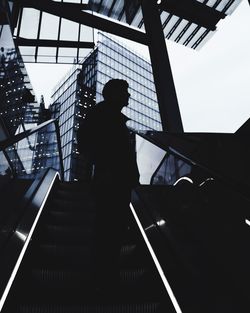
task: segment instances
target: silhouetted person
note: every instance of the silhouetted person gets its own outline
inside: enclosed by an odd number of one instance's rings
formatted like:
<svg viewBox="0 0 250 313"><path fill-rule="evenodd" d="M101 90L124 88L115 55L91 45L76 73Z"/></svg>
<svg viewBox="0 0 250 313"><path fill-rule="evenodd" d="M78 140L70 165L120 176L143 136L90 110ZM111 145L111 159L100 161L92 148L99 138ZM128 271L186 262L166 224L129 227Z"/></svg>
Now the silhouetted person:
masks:
<svg viewBox="0 0 250 313"><path fill-rule="evenodd" d="M128 84L125 80L115 79L111 79L103 88L103 95L104 101L99 103L88 113L84 122L80 127L78 133L78 149L88 163L93 166L92 179L97 210L96 237L97 252L96 257L98 274L100 281L117 279L120 247L123 233L125 232L128 222L129 206L132 188L139 184L139 174L136 161L135 142L131 136L130 132L126 125L128 118L121 113L122 108L128 105L128 101L130 96L128 92Z"/></svg>

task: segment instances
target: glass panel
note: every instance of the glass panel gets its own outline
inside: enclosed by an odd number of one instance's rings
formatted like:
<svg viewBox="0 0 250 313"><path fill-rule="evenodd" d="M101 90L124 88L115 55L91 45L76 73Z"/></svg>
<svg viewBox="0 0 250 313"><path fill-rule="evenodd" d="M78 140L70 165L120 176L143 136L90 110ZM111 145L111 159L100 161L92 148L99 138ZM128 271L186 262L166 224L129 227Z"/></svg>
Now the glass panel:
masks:
<svg viewBox="0 0 250 313"><path fill-rule="evenodd" d="M29 178L34 178L38 176L43 173L45 169L49 168L53 168L60 171L60 162L58 150L58 145L56 133L55 129L55 125L52 123L34 133L11 146L6 149L6 153L8 156L11 162L14 174L16 177Z"/></svg>
<svg viewBox="0 0 250 313"><path fill-rule="evenodd" d="M54 63L52 64L56 63L56 57L54 56L38 56L37 58L37 62L46 63Z"/></svg>
<svg viewBox="0 0 250 313"><path fill-rule="evenodd" d="M33 62L31 63L35 62L35 57L33 56L27 56L23 55L22 57L24 62L28 62L26 63Z"/></svg>
<svg viewBox="0 0 250 313"><path fill-rule="evenodd" d="M0 37L1 47L3 47L7 50L8 49L14 48L14 43L13 43L11 31L9 25L1 25L2 27L0 34Z"/></svg>
<svg viewBox="0 0 250 313"><path fill-rule="evenodd" d="M65 1L62 2L75 3L81 3L81 0L67 0Z"/></svg>
<svg viewBox="0 0 250 313"><path fill-rule="evenodd" d="M205 4L211 7L215 6L214 5L217 1L218 0L210 0Z"/></svg>
<svg viewBox="0 0 250 313"><path fill-rule="evenodd" d="M91 49L79 49L79 56L80 58L84 58L93 50Z"/></svg>
<svg viewBox="0 0 250 313"><path fill-rule="evenodd" d="M206 30L204 27L201 27L198 31L190 41L187 46L189 47L193 47L192 46L200 37Z"/></svg>
<svg viewBox="0 0 250 313"><path fill-rule="evenodd" d="M85 42L93 42L93 28L83 25L81 25L80 30L80 41Z"/></svg>
<svg viewBox="0 0 250 313"><path fill-rule="evenodd" d="M60 38L61 40L65 40L78 41L79 24L65 19L62 19L61 26Z"/></svg>
<svg viewBox="0 0 250 313"><path fill-rule="evenodd" d="M143 17L142 16L142 11L143 10L139 9L131 25L137 27L139 26L140 22L141 22Z"/></svg>
<svg viewBox="0 0 250 313"><path fill-rule="evenodd" d="M20 46L19 49L22 55L29 56L34 56L35 52L35 49L37 48L34 47Z"/></svg>
<svg viewBox="0 0 250 313"><path fill-rule="evenodd" d="M167 24L164 30L165 37L167 35L169 31L171 31L172 28L176 23L179 19L180 18L174 15Z"/></svg>
<svg viewBox="0 0 250 313"><path fill-rule="evenodd" d="M171 185L175 184L178 180L180 178L189 176L191 172L191 166L186 163L183 161L175 157L174 155L168 154L164 159L160 167L155 174L152 180L152 184L157 185Z"/></svg>
<svg viewBox="0 0 250 313"><path fill-rule="evenodd" d="M143 184L150 184L150 181L152 176L156 170L162 160L166 154L166 152L162 149L154 145L148 141L137 135L136 136L136 140L137 162L140 175L140 183Z"/></svg>
<svg viewBox="0 0 250 313"><path fill-rule="evenodd" d="M228 9L225 13L228 15L232 14L233 12L241 2L243 0L235 0Z"/></svg>
<svg viewBox="0 0 250 313"><path fill-rule="evenodd" d="M30 8L24 8L23 10L23 14L21 23L20 32L20 37L24 37L26 38L33 39L37 38L38 29L39 21L40 11Z"/></svg>
<svg viewBox="0 0 250 313"><path fill-rule="evenodd" d="M75 57L58 57L58 63L70 64L74 63L75 59Z"/></svg>
<svg viewBox="0 0 250 313"><path fill-rule="evenodd" d="M190 26L181 38L179 42L181 44L183 44L192 33L196 28L198 25L193 23L193 24L190 25Z"/></svg>
<svg viewBox="0 0 250 313"><path fill-rule="evenodd" d="M187 25L189 22L187 20L183 19L175 30L171 38L173 38L175 40L182 31Z"/></svg>
<svg viewBox="0 0 250 313"><path fill-rule="evenodd" d="M124 0L117 0L113 8L111 16L112 17L118 18L124 6Z"/></svg>
<svg viewBox="0 0 250 313"><path fill-rule="evenodd" d="M0 176L4 176L9 177L11 176L11 170L9 166L9 164L7 160L2 151L0 151Z"/></svg>
<svg viewBox="0 0 250 313"><path fill-rule="evenodd" d="M230 1L226 0L221 0L221 2L216 6L216 10L221 11L223 10L228 3Z"/></svg>
<svg viewBox="0 0 250 313"><path fill-rule="evenodd" d="M43 12L42 17L41 27L40 34L40 39L48 39L55 40L58 38L59 22L59 17L54 15Z"/></svg>
<svg viewBox="0 0 250 313"><path fill-rule="evenodd" d="M38 50L38 55L41 56L54 56L56 55L56 51L58 49L55 47L39 47Z"/></svg>

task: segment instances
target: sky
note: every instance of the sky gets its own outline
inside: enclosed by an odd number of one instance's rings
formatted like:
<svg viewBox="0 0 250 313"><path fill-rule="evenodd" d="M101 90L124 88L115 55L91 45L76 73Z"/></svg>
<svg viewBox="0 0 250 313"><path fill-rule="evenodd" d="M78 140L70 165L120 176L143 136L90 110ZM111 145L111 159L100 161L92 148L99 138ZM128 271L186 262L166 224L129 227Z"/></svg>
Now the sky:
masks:
<svg viewBox="0 0 250 313"><path fill-rule="evenodd" d="M250 26L250 8L248 0L243 0L238 8L234 11L232 15L228 16L217 24L217 31L205 45L198 51L180 45L171 41L167 41L167 46L179 104L185 132L220 132L231 133L236 131L250 116L250 90L249 86L250 78L250 38L249 34ZM57 83L69 70L72 65L64 65L25 64L38 101L43 93L47 107L50 102L50 97L52 89ZM149 59L148 49L144 46L124 39L126 45L147 59ZM123 40L119 37L119 41Z"/></svg>

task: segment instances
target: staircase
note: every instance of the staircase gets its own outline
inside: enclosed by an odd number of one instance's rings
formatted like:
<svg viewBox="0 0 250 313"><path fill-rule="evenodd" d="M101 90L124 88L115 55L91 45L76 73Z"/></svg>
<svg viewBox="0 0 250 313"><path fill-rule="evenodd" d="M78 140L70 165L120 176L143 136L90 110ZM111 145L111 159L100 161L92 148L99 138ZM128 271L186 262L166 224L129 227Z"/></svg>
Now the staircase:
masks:
<svg viewBox="0 0 250 313"><path fill-rule="evenodd" d="M3 309L3 313L146 313L170 313L175 312L162 283L148 251L133 219L132 214L124 239L121 243L119 267L119 281L114 285L107 281L101 283L106 287L99 291L93 275L94 225L96 213L95 206L90 186L86 184L75 182L60 183L54 186L39 221L31 242L20 267Z"/></svg>

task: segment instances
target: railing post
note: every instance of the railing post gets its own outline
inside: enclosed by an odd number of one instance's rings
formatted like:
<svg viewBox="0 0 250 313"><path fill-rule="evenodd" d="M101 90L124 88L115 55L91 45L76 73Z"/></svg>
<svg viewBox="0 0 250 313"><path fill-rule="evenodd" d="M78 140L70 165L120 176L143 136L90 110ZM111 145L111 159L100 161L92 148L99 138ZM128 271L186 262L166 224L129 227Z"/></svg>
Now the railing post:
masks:
<svg viewBox="0 0 250 313"><path fill-rule="evenodd" d="M62 181L64 181L64 167L63 162L62 151L60 135L60 130L59 125L57 120L54 121L56 131L57 141L59 156L60 161L61 177Z"/></svg>

